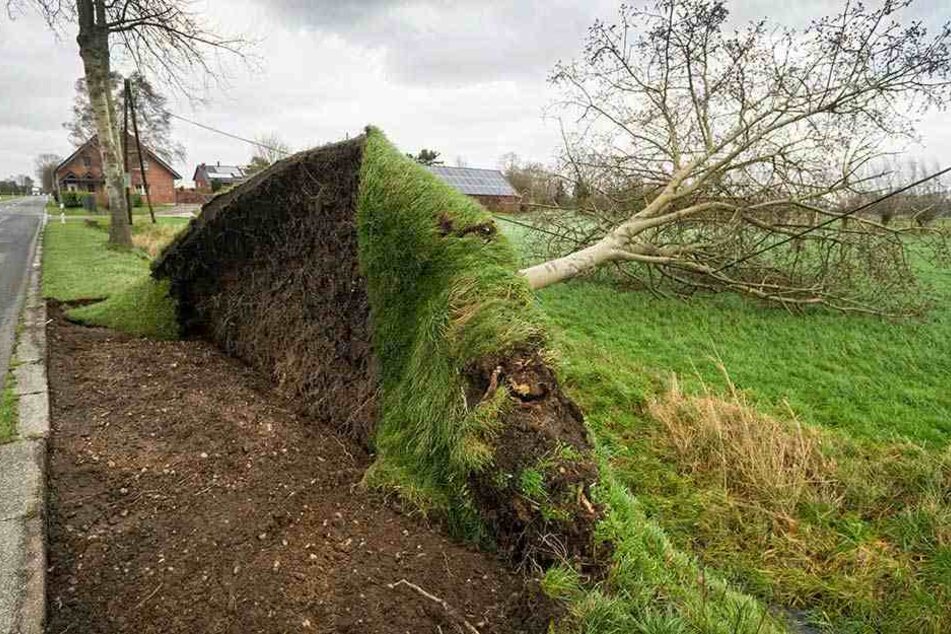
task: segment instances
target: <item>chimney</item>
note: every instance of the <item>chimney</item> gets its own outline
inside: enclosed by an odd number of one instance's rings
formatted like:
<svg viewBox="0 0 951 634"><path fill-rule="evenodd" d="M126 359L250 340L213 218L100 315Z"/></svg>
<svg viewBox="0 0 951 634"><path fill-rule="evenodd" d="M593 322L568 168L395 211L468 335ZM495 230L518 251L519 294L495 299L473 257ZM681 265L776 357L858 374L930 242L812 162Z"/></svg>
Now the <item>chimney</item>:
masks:
<svg viewBox="0 0 951 634"><path fill-rule="evenodd" d="M220 161L221 160L217 161L217 167L220 167Z"/></svg>

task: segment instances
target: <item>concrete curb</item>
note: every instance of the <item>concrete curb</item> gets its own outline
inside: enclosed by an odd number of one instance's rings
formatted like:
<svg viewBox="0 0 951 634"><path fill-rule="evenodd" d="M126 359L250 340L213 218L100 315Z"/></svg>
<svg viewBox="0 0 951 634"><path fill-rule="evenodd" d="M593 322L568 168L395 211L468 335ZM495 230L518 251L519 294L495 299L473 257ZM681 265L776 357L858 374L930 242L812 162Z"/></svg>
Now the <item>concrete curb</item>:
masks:
<svg viewBox="0 0 951 634"><path fill-rule="evenodd" d="M45 620L46 545L46 489L47 439L50 427L49 398L46 370L46 308L41 289L42 237L45 222L37 232L33 245L33 256L18 331L17 344L13 355L19 416L16 440L0 446L0 576L0 634L42 634Z"/></svg>

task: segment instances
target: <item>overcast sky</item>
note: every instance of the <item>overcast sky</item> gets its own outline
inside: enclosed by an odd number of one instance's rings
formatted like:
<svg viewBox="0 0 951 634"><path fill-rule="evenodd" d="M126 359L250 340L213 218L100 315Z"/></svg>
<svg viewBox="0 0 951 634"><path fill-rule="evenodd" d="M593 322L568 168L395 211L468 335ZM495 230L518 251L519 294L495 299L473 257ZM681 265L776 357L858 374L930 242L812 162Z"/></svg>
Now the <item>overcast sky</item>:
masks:
<svg viewBox="0 0 951 634"><path fill-rule="evenodd" d="M545 78L557 60L577 55L587 28L597 17L611 19L617 12L618 0L347 0L208 0L194 3L222 32L247 34L259 41L254 49L259 61L258 68L231 67L228 88L194 95L206 100L200 107L182 96L172 99L174 112L245 137L274 132L299 149L356 134L369 122L380 127L405 151L435 147L449 164L462 157L470 166L495 167L501 154L513 151L525 158L549 162L558 144L557 125L543 114L555 95ZM75 80L83 74L73 32L54 36L35 15L19 15L12 21L0 15L0 177L33 171L33 158L42 151L66 155L72 150L62 125L70 115ZM243 143L176 121L173 135L187 147L187 159L175 166L188 181L197 162L247 163L253 148ZM946 113L934 113L921 125L926 144L917 154L946 164L951 146L951 125L945 125ZM782 15L772 17L794 26L829 7L831 1L782 2ZM747 0L729 3L737 20L769 16L778 1ZM946 0L918 0L917 13L931 25L951 17Z"/></svg>

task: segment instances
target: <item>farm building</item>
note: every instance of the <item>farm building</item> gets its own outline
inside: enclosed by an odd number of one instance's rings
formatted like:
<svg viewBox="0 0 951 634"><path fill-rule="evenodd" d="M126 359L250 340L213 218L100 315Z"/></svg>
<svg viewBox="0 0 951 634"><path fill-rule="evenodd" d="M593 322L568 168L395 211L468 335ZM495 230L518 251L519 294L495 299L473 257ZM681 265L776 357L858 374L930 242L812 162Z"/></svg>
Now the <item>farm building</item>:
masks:
<svg viewBox="0 0 951 634"><path fill-rule="evenodd" d="M55 181L58 191L76 191L94 193L98 205L108 207L108 197L105 186L98 136L94 135L91 139L77 148L73 153L57 166L55 173ZM170 204L175 202L175 181L182 178L168 163L147 148L143 148L145 154L143 160L149 192L152 202L156 204ZM134 138L130 136L126 144L128 149L131 183L134 191L144 195L145 190Z"/></svg>
<svg viewBox="0 0 951 634"><path fill-rule="evenodd" d="M199 164L196 168L193 178L197 190L208 192L215 191L223 186L233 185L242 182L246 176L244 167L236 165L222 165L219 161L212 165L204 163Z"/></svg>
<svg viewBox="0 0 951 634"><path fill-rule="evenodd" d="M519 210L520 196L500 170L434 165L427 168L434 174L463 193L473 198L491 211L514 212Z"/></svg>

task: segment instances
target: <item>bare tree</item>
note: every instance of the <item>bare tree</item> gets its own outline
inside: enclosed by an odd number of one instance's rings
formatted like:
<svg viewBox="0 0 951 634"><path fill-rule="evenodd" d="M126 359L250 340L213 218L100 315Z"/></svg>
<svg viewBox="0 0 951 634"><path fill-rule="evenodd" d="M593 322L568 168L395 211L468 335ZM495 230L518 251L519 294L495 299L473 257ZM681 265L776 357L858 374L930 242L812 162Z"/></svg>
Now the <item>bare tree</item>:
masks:
<svg viewBox="0 0 951 634"><path fill-rule="evenodd" d="M509 152L500 157L499 166L508 181L521 196L521 205L530 209L535 209L567 206L568 202L567 190L564 179L555 171L537 162L524 162L514 152Z"/></svg>
<svg viewBox="0 0 951 634"><path fill-rule="evenodd" d="M589 32L581 60L556 66L551 80L565 92L561 106L578 117L576 127L565 133L564 178L570 180L579 209L542 215L550 260L522 270L534 288L542 288L612 262L644 280L662 278L682 289L731 289L788 305L823 304L843 310L893 312L892 298L915 284L897 231L866 215L825 224L843 212L850 197L874 189L866 170L895 138L913 138L915 114L947 102L951 69L951 26L930 35L919 22L899 22L909 2L886 0L876 9L848 2L839 14L817 19L800 32L756 22L732 33L726 33L727 8L717 0L659 0L647 7L622 7L618 24L594 23ZM782 243L782 247L760 253L765 245Z"/></svg>
<svg viewBox="0 0 951 634"><path fill-rule="evenodd" d="M124 177L119 128L111 83L112 69L111 49L115 49L140 71L175 87L187 88L186 80L195 70L208 74L216 73L216 61L221 53L241 54L243 40L222 37L208 31L199 16L189 10L189 0L75 0L75 5L61 0L7 0L8 11L21 6L32 5L41 11L53 29L70 23L79 25L77 41L84 68L84 78L98 138L111 214L110 243L131 246L131 232L124 193Z"/></svg>
<svg viewBox="0 0 951 634"><path fill-rule="evenodd" d="M249 163L245 170L248 175L255 173L271 165L277 161L290 155L292 152L290 145L275 133L257 135L254 140L255 144L255 150Z"/></svg>
<svg viewBox="0 0 951 634"><path fill-rule="evenodd" d="M56 168L63 160L61 156L51 153L45 153L37 156L35 160L35 167L37 179L40 183L41 190L46 193L52 193L55 189L55 172Z"/></svg>
<svg viewBox="0 0 951 634"><path fill-rule="evenodd" d="M171 137L171 114L167 106L167 100L142 73L137 71L130 74L129 80L133 93L138 128L142 143L159 156L167 161L185 160L185 147ZM95 116L89 98L85 78L79 78L75 86L76 91L72 112L72 118L63 124L70 135L70 141L77 146L82 145L97 133ZM117 112L123 112L125 107L124 77L114 71L110 76L110 87Z"/></svg>

